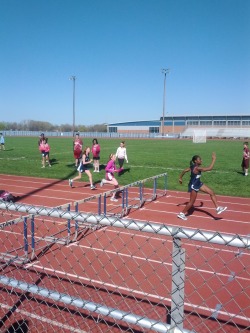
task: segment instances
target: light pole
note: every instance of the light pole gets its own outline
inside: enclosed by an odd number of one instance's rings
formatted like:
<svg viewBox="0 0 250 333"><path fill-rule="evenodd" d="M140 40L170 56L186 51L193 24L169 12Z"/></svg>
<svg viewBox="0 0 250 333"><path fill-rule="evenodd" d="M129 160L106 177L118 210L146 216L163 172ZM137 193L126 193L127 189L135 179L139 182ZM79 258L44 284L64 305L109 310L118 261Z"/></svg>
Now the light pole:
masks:
<svg viewBox="0 0 250 333"><path fill-rule="evenodd" d="M71 80L73 81L73 124L72 128L73 132L73 136L74 138L75 126L75 84L76 76L71 76L70 79Z"/></svg>
<svg viewBox="0 0 250 333"><path fill-rule="evenodd" d="M164 128L165 111L165 104L166 88L166 73L167 75L170 71L170 69L166 69L164 67L161 71L164 75L164 83L163 98L163 108L162 123L162 137L163 137L165 133Z"/></svg>

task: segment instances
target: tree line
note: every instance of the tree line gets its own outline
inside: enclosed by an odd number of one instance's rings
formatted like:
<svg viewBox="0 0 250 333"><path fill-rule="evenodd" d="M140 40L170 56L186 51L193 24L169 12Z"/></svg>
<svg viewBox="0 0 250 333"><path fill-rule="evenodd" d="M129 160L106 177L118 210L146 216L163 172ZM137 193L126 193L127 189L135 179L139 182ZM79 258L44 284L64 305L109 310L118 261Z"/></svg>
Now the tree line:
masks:
<svg viewBox="0 0 250 333"><path fill-rule="evenodd" d="M0 131L8 130L19 131L44 131L42 132L50 131L69 132L73 131L73 126L69 124L54 125L48 122L42 121L26 120L19 123L15 122L0 122ZM107 132L107 126L104 124L97 124L88 126L83 125L79 125L75 126L75 131L84 132Z"/></svg>

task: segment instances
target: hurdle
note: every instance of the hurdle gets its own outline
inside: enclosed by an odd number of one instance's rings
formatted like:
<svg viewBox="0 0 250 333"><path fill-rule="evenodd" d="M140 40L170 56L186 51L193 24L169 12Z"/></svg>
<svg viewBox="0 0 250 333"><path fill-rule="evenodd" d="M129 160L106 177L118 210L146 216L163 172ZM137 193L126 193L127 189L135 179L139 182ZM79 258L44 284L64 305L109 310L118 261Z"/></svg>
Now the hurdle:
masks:
<svg viewBox="0 0 250 333"><path fill-rule="evenodd" d="M78 220L74 220L75 222L75 232L74 237L71 242L75 242L77 239L80 233L81 233L85 230L90 230L94 231L99 229L103 226L97 225L99 224L93 225L92 223L80 222ZM98 210L97 214L100 215L101 215L101 210L102 202L101 197L102 199L102 194L97 194L99 195L94 195L90 197L83 199L77 201L73 203L74 207L74 211L77 213L79 213L79 205L97 199L97 204ZM81 227L81 232L80 229L80 225ZM90 213L91 215L93 214L91 213Z"/></svg>
<svg viewBox="0 0 250 333"><path fill-rule="evenodd" d="M16 225L20 223L23 223L23 242L24 242L23 246L19 246L19 247L5 253L0 253L0 260L5 262L8 266L9 265L13 263L16 264L24 264L28 262L29 261L28 254L28 246L29 248L28 239L28 233L27 220L29 216L22 216L15 219L9 220L5 222L0 224L0 230L3 230L11 226ZM15 251L16 253L21 252L20 254L13 254Z"/></svg>
<svg viewBox="0 0 250 333"><path fill-rule="evenodd" d="M131 209L139 209L147 202L155 201L158 196L159 198L159 193L157 193L158 187L158 183L159 178L163 178L164 181L161 196L165 196L167 192L167 173L163 173L155 176L149 177L145 179L134 182L116 189L105 192L102 194L104 198L103 203L104 208L102 213L105 215L112 215L121 218L125 216L129 213ZM111 208L108 212L107 207L107 197L115 193L119 193L120 191L122 194L122 203L117 205L121 207L121 213L110 214L116 208ZM145 183L150 182L148 181L153 181L153 190L152 194L145 193ZM129 189L132 187L138 187L138 194L134 197L129 199Z"/></svg>
<svg viewBox="0 0 250 333"><path fill-rule="evenodd" d="M69 219L68 218L67 223L66 228L65 228L56 232L49 236L40 237L37 241L36 239L35 232L35 218L36 214L32 214L31 216L30 214L31 222L31 260L35 260L36 256L35 252L40 250L42 252L46 250L46 249L54 244L64 245L68 245L71 241L71 220ZM71 203L66 204L55 207L55 209L62 210L60 211L70 212ZM38 244L42 242L43 240L45 243L45 245L39 247ZM66 236L62 237L58 237L64 232L66 232Z"/></svg>
<svg viewBox="0 0 250 333"><path fill-rule="evenodd" d="M96 209L90 212L100 215L113 215L119 217L123 217L127 215L132 208L136 209L140 209L146 202L150 202L156 200L156 198L161 196L165 196L167 192L167 173L163 173L158 175L146 178L123 186L116 189L114 189L95 195L73 202L75 212L79 213L79 205L92 201L95 201ZM107 209L108 204L107 199L108 197L113 195L115 193L121 193L121 202L116 205L113 204L114 207ZM138 187L138 192L133 198L129 198L129 189L133 187ZM146 189L145 184L151 181L153 182L152 193L146 193ZM158 184L158 180L163 177L163 189L161 195L159 193ZM78 221L75 226L75 236L79 232L77 232L79 225ZM117 211L117 208L121 208L120 213L113 211ZM86 224L83 225L87 228L90 226ZM91 228L93 228L92 224Z"/></svg>
<svg viewBox="0 0 250 333"><path fill-rule="evenodd" d="M144 203L154 201L157 197L158 196L159 198L159 194L157 194L157 182L159 178L163 177L164 181L164 185L163 194L162 196L166 195L167 191L167 174L165 173L159 175L151 177L145 179L140 182L140 197L142 197L144 201ZM146 200L146 196L144 192L145 187L144 184L148 181L149 181L152 180L153 182L153 192L151 198L147 199Z"/></svg>

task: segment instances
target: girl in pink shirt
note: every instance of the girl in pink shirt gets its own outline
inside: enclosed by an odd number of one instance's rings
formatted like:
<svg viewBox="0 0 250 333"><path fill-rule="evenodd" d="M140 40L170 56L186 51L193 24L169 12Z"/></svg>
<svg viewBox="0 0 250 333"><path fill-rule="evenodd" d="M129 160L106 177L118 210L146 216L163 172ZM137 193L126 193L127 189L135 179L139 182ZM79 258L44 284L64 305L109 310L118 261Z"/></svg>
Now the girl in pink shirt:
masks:
<svg viewBox="0 0 250 333"><path fill-rule="evenodd" d="M47 141L47 139L43 139L45 140L42 140L41 145L40 143L39 150L41 151L42 157L42 168L45 168L45 165L47 161L50 168L51 166L49 158L50 147Z"/></svg>
<svg viewBox="0 0 250 333"><path fill-rule="evenodd" d="M100 184L101 188L104 184L109 184L114 185L115 190L116 189L120 187L119 186L118 182L114 176L114 172L120 172L120 169L117 169L115 163L116 158L116 154L110 154L109 159L109 161L106 166L105 170L106 172L106 176L104 180L103 178ZM112 196L110 200L113 201L118 201L116 197L116 192L113 192Z"/></svg>
<svg viewBox="0 0 250 333"><path fill-rule="evenodd" d="M94 171L92 172L99 172L99 168L100 154L100 144L99 146L98 141L95 137L92 142L93 146L92 144L92 150L94 166Z"/></svg>

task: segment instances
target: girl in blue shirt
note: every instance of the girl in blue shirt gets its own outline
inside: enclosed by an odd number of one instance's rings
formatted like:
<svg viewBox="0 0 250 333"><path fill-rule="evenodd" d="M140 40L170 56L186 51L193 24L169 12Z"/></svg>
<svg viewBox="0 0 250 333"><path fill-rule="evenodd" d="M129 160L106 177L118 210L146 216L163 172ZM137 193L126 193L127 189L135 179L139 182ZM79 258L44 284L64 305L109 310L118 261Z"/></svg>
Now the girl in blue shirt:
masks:
<svg viewBox="0 0 250 333"><path fill-rule="evenodd" d="M183 170L180 175L179 180L180 184L182 184L182 178L185 173L191 172L190 176L190 180L188 186L188 191L190 194L190 199L185 207L182 212L177 215L179 219L187 220L186 214L193 206L196 200L198 192L201 190L203 192L209 194L211 199L215 206L217 214L220 214L228 208L226 207L222 207L218 205L217 201L216 196L213 190L206 185L201 182L201 173L212 170L214 166L216 159L216 154L212 152L212 161L209 167L202 167L202 158L198 155L194 155L190 163L190 167Z"/></svg>

